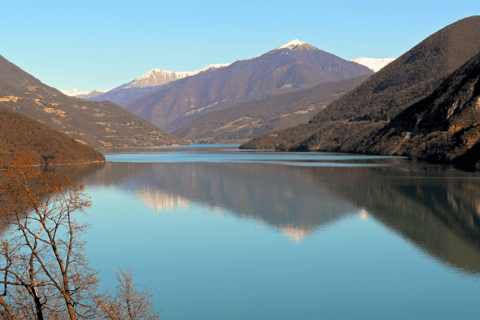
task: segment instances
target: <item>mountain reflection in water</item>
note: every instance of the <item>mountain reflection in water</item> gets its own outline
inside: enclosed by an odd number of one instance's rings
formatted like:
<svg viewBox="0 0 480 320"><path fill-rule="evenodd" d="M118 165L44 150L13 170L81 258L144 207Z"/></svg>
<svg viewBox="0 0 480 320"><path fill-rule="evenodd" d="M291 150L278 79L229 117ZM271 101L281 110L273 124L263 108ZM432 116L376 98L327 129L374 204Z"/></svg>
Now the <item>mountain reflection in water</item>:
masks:
<svg viewBox="0 0 480 320"><path fill-rule="evenodd" d="M405 164L404 160L392 160L392 163L404 163L400 166L362 167L328 167L294 166L257 163L240 163L182 162L150 163L108 162L104 168L83 179L83 184L114 185L132 194L149 206L160 212L179 205L187 206L191 203L197 202L212 209L221 208L243 219L252 219L270 225L287 237L299 243L322 228L349 215L358 215L363 219L375 218L441 262L462 272L480 273L480 234L479 230L480 180L478 175L435 166L418 166Z"/></svg>
<svg viewBox="0 0 480 320"><path fill-rule="evenodd" d="M420 247L436 258L465 272L474 273L480 272L480 206L480 180L470 173L464 173L452 169L428 170L416 168L370 168L362 171L357 168L339 168L331 169L325 168L322 173L315 171L314 175L327 176L334 173L337 177L336 181L322 179L322 186L329 185L331 191L338 195L346 198L356 205L367 209L375 218L394 230Z"/></svg>
<svg viewBox="0 0 480 320"><path fill-rule="evenodd" d="M199 202L211 208L225 208L239 217L247 219L255 219L273 226L292 239L299 241L313 231L346 215L358 210L348 202L334 196L326 189L318 185L307 167L296 168L258 164L216 163L164 163L150 164L128 163L107 163L105 170L84 181L87 184L98 184L111 183L110 177L115 179L122 188L129 191L150 206L159 209L169 207L164 205L167 202L186 205L190 202ZM170 200L166 200L168 194Z"/></svg>

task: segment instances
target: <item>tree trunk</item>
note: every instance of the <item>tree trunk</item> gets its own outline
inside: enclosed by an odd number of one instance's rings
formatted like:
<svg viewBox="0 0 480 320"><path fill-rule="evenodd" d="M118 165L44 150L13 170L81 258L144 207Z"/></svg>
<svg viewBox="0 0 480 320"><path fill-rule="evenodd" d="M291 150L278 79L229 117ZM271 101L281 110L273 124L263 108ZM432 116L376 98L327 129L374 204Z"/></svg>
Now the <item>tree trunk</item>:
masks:
<svg viewBox="0 0 480 320"><path fill-rule="evenodd" d="M71 302L67 302L67 306L69 314L71 320L75 320L77 319L75 311L73 306Z"/></svg>
<svg viewBox="0 0 480 320"><path fill-rule="evenodd" d="M43 307L39 297L38 296L34 296L35 308L36 312L37 320L44 320L43 313Z"/></svg>

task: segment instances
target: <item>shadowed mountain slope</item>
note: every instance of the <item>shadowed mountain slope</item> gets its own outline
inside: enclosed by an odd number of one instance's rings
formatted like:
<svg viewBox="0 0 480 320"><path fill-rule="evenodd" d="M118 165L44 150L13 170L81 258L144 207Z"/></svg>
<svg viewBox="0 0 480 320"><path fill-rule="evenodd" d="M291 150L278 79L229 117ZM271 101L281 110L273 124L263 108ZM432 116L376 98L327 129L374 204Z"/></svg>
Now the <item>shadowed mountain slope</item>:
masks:
<svg viewBox="0 0 480 320"><path fill-rule="evenodd" d="M101 162L105 161L104 156L89 146L75 140L58 131L52 129L38 122L20 114L0 108L0 167L9 164L11 159L15 157L15 152L25 152L29 157L33 159L35 164L57 164L97 162Z"/></svg>
<svg viewBox="0 0 480 320"><path fill-rule="evenodd" d="M402 155L426 160L430 162L451 163L457 164L468 169L480 169L480 52L451 75L430 95L421 101L413 105L402 112L383 128L375 132L361 144L357 147L357 151L382 154Z"/></svg>
<svg viewBox="0 0 480 320"><path fill-rule="evenodd" d="M185 125L206 112L226 108L241 103L267 96L296 89L308 88L323 82L335 81L372 73L369 69L354 62L350 62L299 41L292 42L255 58L238 61L228 66L212 71L205 72L173 82L149 95L140 98L126 105L127 109L147 120L170 132Z"/></svg>
<svg viewBox="0 0 480 320"><path fill-rule="evenodd" d="M311 88L284 93L248 102L224 109L209 112L202 115L185 126L174 131L174 135L192 142L219 142L240 143L263 134L293 126L309 120L320 110L330 103L366 80L370 75L361 76L338 81L323 83Z"/></svg>
<svg viewBox="0 0 480 320"><path fill-rule="evenodd" d="M356 88L333 102L327 107L314 116L309 123L258 137L244 144L241 148L266 148L300 150L326 150L331 151L354 152L356 146L373 131L382 127L406 108L424 98L433 92L447 76L466 62L480 51L480 16L474 16L454 23L433 34L396 60L388 65Z"/></svg>
<svg viewBox="0 0 480 320"><path fill-rule="evenodd" d="M164 132L158 128L117 105L110 102L90 102L64 95L59 91L43 83L0 56L0 106L25 115L39 121L52 128L62 132L73 138L89 144L94 147L117 146L156 146L186 143L177 138Z"/></svg>

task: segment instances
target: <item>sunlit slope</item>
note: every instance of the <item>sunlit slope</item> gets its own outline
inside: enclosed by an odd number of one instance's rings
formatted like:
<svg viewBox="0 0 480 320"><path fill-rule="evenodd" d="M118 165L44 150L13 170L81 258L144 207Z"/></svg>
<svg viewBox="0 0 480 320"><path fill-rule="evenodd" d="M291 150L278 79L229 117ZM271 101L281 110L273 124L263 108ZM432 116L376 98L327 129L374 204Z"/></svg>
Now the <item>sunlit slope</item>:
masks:
<svg viewBox="0 0 480 320"><path fill-rule="evenodd" d="M25 115L33 119L40 121L49 127L62 132L73 138L84 142L94 147L117 146L156 146L178 144L185 144L183 141L163 131L139 117L111 102L90 102L67 96L55 89L44 84L39 80L30 75L0 56L0 106Z"/></svg>

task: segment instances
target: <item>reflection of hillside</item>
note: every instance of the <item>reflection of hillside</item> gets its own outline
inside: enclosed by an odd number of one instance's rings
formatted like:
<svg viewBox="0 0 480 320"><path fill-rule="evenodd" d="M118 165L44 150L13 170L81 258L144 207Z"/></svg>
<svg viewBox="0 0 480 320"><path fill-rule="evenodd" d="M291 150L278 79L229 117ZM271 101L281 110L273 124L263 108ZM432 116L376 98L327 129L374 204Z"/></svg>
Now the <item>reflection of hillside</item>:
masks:
<svg viewBox="0 0 480 320"><path fill-rule="evenodd" d="M49 167L46 169L56 172L60 176L67 176L69 179L78 184L82 184L82 180L90 176L95 174L97 172L101 172L104 170L99 170L105 167L105 163L90 163L92 164L78 165L54 166Z"/></svg>
<svg viewBox="0 0 480 320"><path fill-rule="evenodd" d="M205 163L187 163L185 164L158 164L152 167L151 175L157 178L152 181L156 186L169 191L214 207L219 206L225 207L238 216L251 218L260 220L278 228L289 227L313 229L341 218L347 213L356 210L351 205L333 196L327 191L316 185L308 171L303 168L293 168L259 164Z"/></svg>
<svg viewBox="0 0 480 320"><path fill-rule="evenodd" d="M311 170L322 186L328 185L330 190L364 208L377 219L438 258L467 272L480 272L480 214L478 205L480 201L480 180L469 179L466 174L458 171L430 172L413 168L408 170L403 169L369 168L322 168ZM334 173L336 180L329 179Z"/></svg>
<svg viewBox="0 0 480 320"><path fill-rule="evenodd" d="M149 166L148 164L138 163L117 163L107 162L102 170L96 171L95 174L88 176L84 176L80 183L90 185L94 184L105 185L118 184L126 180L131 176L134 176Z"/></svg>
<svg viewBox="0 0 480 320"><path fill-rule="evenodd" d="M201 203L212 208L224 207L238 217L258 220L267 223L292 240L300 242L320 227L359 210L360 218L366 219L370 215L444 262L472 272L480 272L480 180L466 179L473 175L452 170L436 172L425 171L423 166L394 168L356 167L297 167L250 163L107 163L104 168L83 179L82 184L113 184L134 194L141 200L157 210L187 204L192 201Z"/></svg>
<svg viewBox="0 0 480 320"><path fill-rule="evenodd" d="M304 240L309 234L315 231L315 228L311 227L286 226L284 226L280 228L280 229L285 236L297 242L297 244Z"/></svg>
<svg viewBox="0 0 480 320"><path fill-rule="evenodd" d="M189 201L181 197L182 196L173 195L159 191L146 189L139 189L134 192L142 201L155 210L160 211L178 206L185 206L189 204Z"/></svg>
<svg viewBox="0 0 480 320"><path fill-rule="evenodd" d="M143 202L152 208L159 211L168 208L172 208L178 205L187 205L189 201L177 195L173 195L165 192L154 187L148 187L150 183L144 183L140 177L142 177L141 172L151 166L151 164L135 163L117 163L107 162L103 170L97 172L93 175L86 177L82 180L82 183L90 185L110 185L114 184L127 189L132 192Z"/></svg>
<svg viewBox="0 0 480 320"><path fill-rule="evenodd" d="M198 162L200 163L107 163L103 172L98 172L83 182L90 184L110 184L116 182L119 187L137 195L142 200L157 208L193 201L201 203L212 208L222 207L226 208L239 217L262 221L277 228L283 233L298 240L319 227L332 222L356 210L352 205L334 196L324 188L317 185L308 168L277 166L265 164L217 163Z"/></svg>

